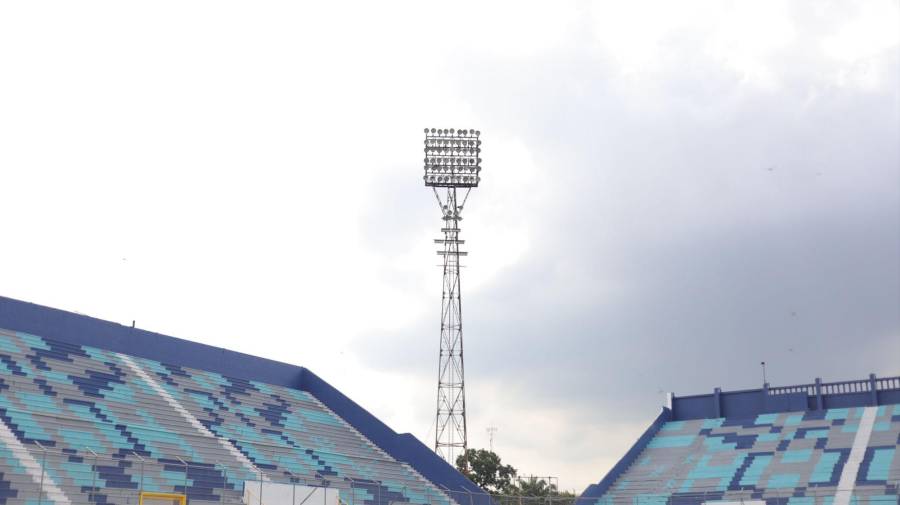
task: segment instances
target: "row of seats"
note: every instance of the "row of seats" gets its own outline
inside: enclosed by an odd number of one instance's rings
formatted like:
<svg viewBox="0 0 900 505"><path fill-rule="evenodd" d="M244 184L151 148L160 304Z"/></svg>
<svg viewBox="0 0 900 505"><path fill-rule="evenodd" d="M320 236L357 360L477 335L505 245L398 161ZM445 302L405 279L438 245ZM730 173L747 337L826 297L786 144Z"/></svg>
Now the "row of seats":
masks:
<svg viewBox="0 0 900 505"><path fill-rule="evenodd" d="M39 497L36 472L22 463L23 457L44 462L45 477L73 502L130 504L139 490L186 493L191 500L237 503L245 480L266 480L338 487L342 502L353 505L387 505L392 502L447 505L450 499L408 465L397 462L306 392L153 361L0 329L0 419L15 439L0 441L0 505L30 503ZM65 502L43 493L43 501Z"/></svg>
<svg viewBox="0 0 900 505"><path fill-rule="evenodd" d="M596 503L610 504L615 503L694 503L759 500L778 505L830 505L838 493L838 485L860 428L865 407L803 412L766 414L749 419L724 418L669 422L664 425L635 461ZM853 488L851 503L897 505L900 480L900 405L874 406L874 420L865 444L856 474L850 476Z"/></svg>

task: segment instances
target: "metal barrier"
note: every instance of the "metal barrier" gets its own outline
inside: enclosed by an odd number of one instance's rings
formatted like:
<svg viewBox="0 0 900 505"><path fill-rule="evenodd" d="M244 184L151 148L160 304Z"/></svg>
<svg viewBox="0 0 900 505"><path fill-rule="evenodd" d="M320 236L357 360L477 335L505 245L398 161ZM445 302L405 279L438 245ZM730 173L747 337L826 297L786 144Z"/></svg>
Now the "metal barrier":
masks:
<svg viewBox="0 0 900 505"><path fill-rule="evenodd" d="M775 395L798 393L804 393L810 396L816 396L817 394L828 395L869 392L874 391L887 391L900 390L900 376L878 378L873 373L868 379L841 381L826 383L817 379L816 383L773 387L767 387L768 394Z"/></svg>
<svg viewBox="0 0 900 505"><path fill-rule="evenodd" d="M791 498L797 499L795 488L781 488L750 490L724 491L720 488L698 489L685 493L680 493L660 482L654 481L659 486L644 486L639 490L609 492L600 497L584 498L555 498L549 503L553 505L570 505L574 499L578 505L697 505L705 503L720 503L753 505L761 503L787 504ZM898 505L900 496L886 493L887 488L895 489L900 483L899 477L895 476L884 485L858 485L848 491L850 495L849 503L856 505ZM830 505L837 493L844 490L835 487L811 488L804 490L803 497L809 500L809 505ZM533 505L538 503L529 502Z"/></svg>
<svg viewBox="0 0 900 505"><path fill-rule="evenodd" d="M32 502L42 505L55 501L48 491L52 484L61 489L73 505L112 503L119 505L141 505L141 494L174 491L188 495L188 502L206 503L201 499L191 499L190 494L189 472L194 469L210 471L205 482L220 499L213 502L228 505L244 504L243 489L237 486L234 479L229 481L228 466L218 462L204 465L191 463L180 457L173 458L181 463L177 465L163 463L143 457L135 452L119 457L101 455L89 447L81 448L90 457L83 457L58 451L35 441L34 446L41 454L37 460L40 467L40 480L34 484L16 487L18 494L14 500L26 503ZM255 478L261 482L337 490L342 505L363 505L364 501L383 503L381 490L388 486L379 480L362 480L349 477L330 477L317 474L311 478L280 469L286 476L282 477L260 471ZM129 476L138 486L131 488L97 486L101 478L100 469L105 466L118 466L123 461L131 463ZM426 498L411 502L426 505L448 505L451 496L431 487L423 480L421 487L404 485L399 492L406 498L409 493ZM146 478L158 476L167 466L178 466L183 468L184 480L178 483L165 484L162 489L144 489ZM368 488L376 487L375 496L370 500L357 500L356 495L364 486ZM80 458L86 465L79 467L62 464L70 461L70 457ZM261 495L251 505L267 505ZM90 487L70 484L66 481L81 483L91 482ZM53 476L64 479L53 483ZM411 503L408 499L396 503ZM467 503L458 502L462 505L471 505Z"/></svg>
<svg viewBox="0 0 900 505"><path fill-rule="evenodd" d="M671 483L655 480L629 481L629 488L606 493L600 497L580 497L556 494L544 496L525 496L513 494L477 493L438 486L440 493L427 486L413 490L405 486L401 491L406 500L390 500L387 505L401 505L405 503L420 503L424 505L449 505L448 499L459 505L473 505L477 503L489 503L493 505L697 505L707 502L731 502L753 504L766 499L782 504L795 495L794 488L736 491L723 491L717 487L702 489L694 488L689 493L678 493ZM92 486L86 491L66 494L73 505L89 505L112 502L118 505L141 505L141 495L147 492L143 487L144 478L161 470L165 465L156 461L150 461L135 454L120 459L103 456L85 448L92 456L92 465L80 473L66 470L67 478L84 482L91 480ZM271 474L259 473L258 479L282 484L339 490L340 505L367 505L383 503L380 482L361 481L349 477L333 481L323 478L310 479L290 474L287 479L274 478ZM59 464L71 455L49 449L37 443L42 452L40 459L42 479L34 489L20 489L15 501L45 503L52 500L46 493L44 476L61 473ZM893 471L883 485L858 485L849 491L853 505L898 505L898 495L887 495L888 489L900 489L900 474ZM130 461L139 472L130 474L140 482L137 489L97 487L96 483L100 478L98 468L105 463L124 461ZM215 503L226 505L267 505L263 496L254 496L253 503L244 503L242 489L228 489L227 468L217 463L211 467L222 472L219 480L211 479L215 491L219 498ZM841 489L834 487L809 487L803 497L812 498L810 505L828 505ZM357 499L357 492L363 484L377 484L377 494L367 499ZM192 468L203 468L209 470L210 466L192 465L181 458L185 471L185 480L181 485L187 487L187 473ZM407 491L425 496L425 500L409 500ZM198 505L212 502L188 498L188 502L194 502ZM56 486L63 488L68 486L57 481Z"/></svg>

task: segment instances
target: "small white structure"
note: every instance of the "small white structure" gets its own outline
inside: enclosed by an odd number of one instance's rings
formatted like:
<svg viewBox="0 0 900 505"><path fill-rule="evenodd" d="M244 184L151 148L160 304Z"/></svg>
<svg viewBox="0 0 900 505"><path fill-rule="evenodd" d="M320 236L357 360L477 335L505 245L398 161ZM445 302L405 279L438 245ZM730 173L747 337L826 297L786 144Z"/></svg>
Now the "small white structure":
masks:
<svg viewBox="0 0 900 505"><path fill-rule="evenodd" d="M243 499L244 505L339 505L339 492L338 488L315 487L297 484L283 484L255 481L244 481Z"/></svg>

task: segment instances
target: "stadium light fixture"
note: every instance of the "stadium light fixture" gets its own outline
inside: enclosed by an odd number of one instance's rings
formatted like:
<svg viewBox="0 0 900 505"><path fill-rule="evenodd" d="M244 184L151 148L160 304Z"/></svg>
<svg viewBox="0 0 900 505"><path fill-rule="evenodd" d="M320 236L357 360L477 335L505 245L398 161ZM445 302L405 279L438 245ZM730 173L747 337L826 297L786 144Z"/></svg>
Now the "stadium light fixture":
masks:
<svg viewBox="0 0 900 505"><path fill-rule="evenodd" d="M424 144L424 177L425 185L429 187L470 188L477 187L480 181L481 161L480 155L481 149L480 131L467 129L426 129Z"/></svg>

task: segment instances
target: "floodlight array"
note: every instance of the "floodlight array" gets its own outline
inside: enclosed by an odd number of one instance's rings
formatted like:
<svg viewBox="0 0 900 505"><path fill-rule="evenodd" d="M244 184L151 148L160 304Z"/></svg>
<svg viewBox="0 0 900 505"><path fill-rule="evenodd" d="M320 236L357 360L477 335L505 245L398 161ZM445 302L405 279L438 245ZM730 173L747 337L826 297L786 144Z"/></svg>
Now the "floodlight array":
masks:
<svg viewBox="0 0 900 505"><path fill-rule="evenodd" d="M481 162L480 154L481 148L480 131L463 129L459 130L451 129L432 129L425 129L426 136L425 140L424 179L426 186L445 187L477 187L480 180Z"/></svg>

